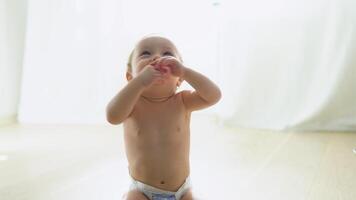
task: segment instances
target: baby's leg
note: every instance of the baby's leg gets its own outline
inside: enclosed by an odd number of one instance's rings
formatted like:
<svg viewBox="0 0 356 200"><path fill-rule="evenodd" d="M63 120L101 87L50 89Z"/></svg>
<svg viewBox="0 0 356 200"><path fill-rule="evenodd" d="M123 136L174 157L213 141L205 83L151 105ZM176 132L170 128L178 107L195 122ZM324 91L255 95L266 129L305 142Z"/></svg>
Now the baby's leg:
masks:
<svg viewBox="0 0 356 200"><path fill-rule="evenodd" d="M192 190L190 189L182 196L181 200L193 200Z"/></svg>
<svg viewBox="0 0 356 200"><path fill-rule="evenodd" d="M149 200L146 196L139 191L135 190L132 190L128 192L123 198L125 200Z"/></svg>

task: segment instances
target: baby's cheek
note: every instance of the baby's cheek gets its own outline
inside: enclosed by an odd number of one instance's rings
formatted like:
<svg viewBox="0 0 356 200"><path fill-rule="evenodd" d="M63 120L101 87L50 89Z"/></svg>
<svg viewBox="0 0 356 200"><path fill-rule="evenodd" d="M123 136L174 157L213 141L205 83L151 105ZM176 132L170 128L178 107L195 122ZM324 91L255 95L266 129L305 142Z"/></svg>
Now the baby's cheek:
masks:
<svg viewBox="0 0 356 200"><path fill-rule="evenodd" d="M139 66L136 67L132 70L134 70L134 76L138 75L144 68L145 67L137 67Z"/></svg>

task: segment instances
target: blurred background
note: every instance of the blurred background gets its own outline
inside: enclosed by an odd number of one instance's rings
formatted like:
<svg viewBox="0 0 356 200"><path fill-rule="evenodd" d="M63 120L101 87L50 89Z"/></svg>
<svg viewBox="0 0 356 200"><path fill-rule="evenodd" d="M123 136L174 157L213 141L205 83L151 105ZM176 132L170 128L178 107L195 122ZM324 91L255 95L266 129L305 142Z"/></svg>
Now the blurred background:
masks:
<svg viewBox="0 0 356 200"><path fill-rule="evenodd" d="M280 0L264 1L254 0L249 2L224 0L169 1L107 0L103 1L87 0L11 0L1 0L0 85L1 92L0 109L0 122L17 121L21 123L88 123L105 124L105 107L108 102L125 83L125 67L129 53L140 38L153 32L168 37L177 45L183 56L186 65L205 74L213 80L223 89L223 100L213 108L202 112L213 113L233 126L272 129L342 130L351 131L356 129L356 56L355 26L356 22L355 1L349 0L316 0L310 1Z"/></svg>
<svg viewBox="0 0 356 200"><path fill-rule="evenodd" d="M244 174L252 180L277 180L265 178L255 179L260 173L273 174L267 164L285 147L298 140L292 140L288 133L309 132L325 133L319 138L309 139L311 151L328 152L329 144L335 144L336 149L346 147L349 154L356 145L355 135L356 129L356 0L252 0L248 1L236 0L151 0L0 0L0 133L0 169L4 171L0 179L0 199L52 199L59 194L69 194L64 192L42 194L40 188L53 189L65 184L67 189L74 185L51 180L57 178L61 180L76 166L75 160L95 151L97 156L88 158L97 161L103 154L112 156L123 155L122 146L117 149L115 140L121 142L121 125L114 127L106 123L105 108L110 99L126 84L125 73L128 56L138 40L150 33L160 34L172 40L178 48L186 65L204 74L218 84L224 96L217 105L196 113L197 119L192 125L199 133L203 123L211 122L215 128L209 129L212 137L218 137L215 133L230 128L233 132L220 141L222 146L230 144L232 154L237 160L236 148L238 142L247 141L238 160L246 162L246 153L256 159L245 168L258 174ZM311 194L307 192L308 198L296 195L295 199L335 199L338 194L349 194L340 199L355 199L351 189L356 183L351 181L348 192L335 191L334 195L320 197L318 192ZM65 163L71 160L74 164L59 173L53 173L59 158ZM348 178L355 177L355 161L347 160L341 168L349 167ZM270 199L294 199L277 191L271 194ZM242 188L246 188L246 179L241 178L243 174L235 172L230 177L240 176ZM71 196L62 196L57 199L81 199L79 192ZM108 165L126 170L123 156L118 164ZM208 165L197 160L192 169L200 169ZM205 152L193 149L192 157L198 159ZM344 135L346 142L336 143L335 135ZM197 190L201 197L212 185L205 184L205 189ZM322 153L310 157L310 164L322 157ZM296 150L302 150L309 144L304 140ZM100 198L89 192L85 199ZM38 177L47 170L50 175L43 179ZM310 185L317 184L310 172ZM126 182L119 182L122 186L120 192L125 191ZM33 154L24 152L25 147L30 150L35 150ZM297 192L314 190L293 188ZM225 164L216 168L222 170L230 165ZM245 199L260 199L246 194ZM43 164L32 161L41 157ZM11 155L22 155L13 161ZM287 185L284 179L276 185ZM250 133L243 137L236 132ZM127 172L123 171L118 177L126 176ZM190 88L186 82L181 89ZM80 148L82 153L72 153ZM236 180L230 180L238 188ZM335 154L326 154L335 159ZM201 172L201 183L205 172ZM99 131L102 136L94 136ZM301 158L306 155L295 154ZM321 169L316 166L315 173ZM32 184L39 179L38 185ZM82 190L83 184L76 189Z"/></svg>

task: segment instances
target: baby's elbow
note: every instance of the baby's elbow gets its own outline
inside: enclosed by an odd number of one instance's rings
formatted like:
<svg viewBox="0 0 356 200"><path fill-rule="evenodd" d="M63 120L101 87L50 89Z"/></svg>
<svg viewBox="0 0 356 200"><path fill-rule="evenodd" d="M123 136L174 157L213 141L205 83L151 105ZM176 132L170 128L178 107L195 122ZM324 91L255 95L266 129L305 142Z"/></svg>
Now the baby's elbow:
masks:
<svg viewBox="0 0 356 200"><path fill-rule="evenodd" d="M217 102L220 101L221 97L222 99L222 94L220 89L218 87L217 96Z"/></svg>
<svg viewBox="0 0 356 200"><path fill-rule="evenodd" d="M106 117L107 121L108 122L113 125L118 125L122 123L122 120L119 120L112 117L107 117L109 116Z"/></svg>
<svg viewBox="0 0 356 200"><path fill-rule="evenodd" d="M108 122L113 125L118 125L122 123L124 121L119 117L115 116L113 113L108 110L106 112L106 118L107 122Z"/></svg>
<svg viewBox="0 0 356 200"><path fill-rule="evenodd" d="M222 96L221 92L219 88L216 89L218 90L216 90L213 98L212 99L212 103L215 104L220 101L220 100Z"/></svg>

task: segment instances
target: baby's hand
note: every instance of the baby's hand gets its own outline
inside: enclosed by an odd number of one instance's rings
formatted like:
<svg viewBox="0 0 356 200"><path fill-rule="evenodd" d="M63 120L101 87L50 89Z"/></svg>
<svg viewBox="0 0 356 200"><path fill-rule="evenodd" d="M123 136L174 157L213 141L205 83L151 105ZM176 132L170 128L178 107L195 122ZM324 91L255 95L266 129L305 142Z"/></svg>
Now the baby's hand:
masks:
<svg viewBox="0 0 356 200"><path fill-rule="evenodd" d="M152 64L150 64L147 66L139 73L137 79L138 77L141 81L144 87L148 87L155 83L163 83L164 76L161 72L156 69L155 68Z"/></svg>
<svg viewBox="0 0 356 200"><path fill-rule="evenodd" d="M171 73L171 71L169 67L167 66L163 66L162 63L161 65L157 59L156 61L155 61L152 63L151 64L154 68L155 69L160 72L164 77L165 75L165 77Z"/></svg>
<svg viewBox="0 0 356 200"><path fill-rule="evenodd" d="M183 77L185 67L181 64L179 60L172 56L165 56L167 57L163 57L152 64L155 68L155 69L159 70L162 74L172 74L173 76L182 77Z"/></svg>

